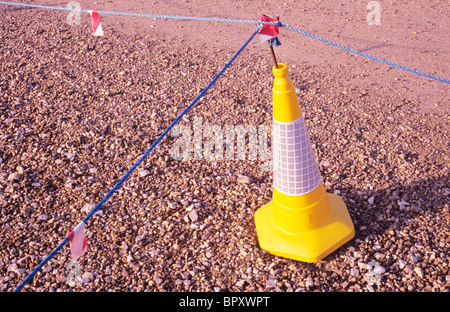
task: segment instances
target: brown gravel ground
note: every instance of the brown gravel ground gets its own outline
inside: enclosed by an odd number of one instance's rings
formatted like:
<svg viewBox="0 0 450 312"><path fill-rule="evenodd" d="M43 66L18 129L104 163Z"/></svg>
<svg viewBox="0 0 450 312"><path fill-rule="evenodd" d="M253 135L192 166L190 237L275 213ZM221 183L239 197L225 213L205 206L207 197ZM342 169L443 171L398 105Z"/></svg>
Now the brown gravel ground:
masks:
<svg viewBox="0 0 450 312"><path fill-rule="evenodd" d="M272 198L272 173L261 169L261 161L239 160L206 161L202 160L177 161L170 155L175 138L168 136L91 220L87 225L88 251L80 260L83 282L73 287L67 284L69 253L67 246L48 262L24 290L37 292L102 291L140 292L147 291L258 291L285 292L324 291L328 292L389 291L448 292L450 284L449 261L449 148L447 85L340 52L316 43L296 49L303 57L296 61L288 40L298 38L290 34L280 38L284 45L276 49L280 60L289 63L291 77L298 91L314 150L327 190L343 196L356 228L355 238L321 261L310 264L273 256L259 249L253 218L254 212ZM188 28L190 22L156 21L151 31L145 32L116 17L103 17L105 37L92 37L88 15L83 13L81 26L69 26L62 11L51 17L51 11L0 6L0 39L0 290L6 292L13 290L112 187L172 121L206 86L253 31L250 26L218 25L213 36L180 39L180 32ZM271 60L267 49L256 38L200 102L180 123L192 127L194 116L201 117L204 125L271 125ZM448 79L448 72L441 61L449 55L445 45L434 47L435 38L420 55L422 60L389 58L391 50L401 49L394 44L380 47L386 59L406 65L428 65L416 68ZM207 16L215 6L211 3L194 12L186 10L198 1L177 2L170 13L167 9L174 1L167 1L157 12L154 1L145 12L169 14ZM253 1L242 1L227 12L216 6L222 17L255 19L261 13L272 13L269 6L256 2L256 15L232 14L243 11ZM317 7L304 6L305 18L313 19L315 9L330 17L346 15L345 6L331 9L326 1L317 1ZM380 264L379 285L367 282L372 260ZM128 7L110 2L98 2L106 10L124 11ZM328 30L317 23L306 29L318 35L326 35ZM438 4L430 3L430 12L438 14ZM292 6L278 9L293 16ZM165 22L175 26L157 32ZM335 36L336 28L330 27L329 40ZM374 45L380 38L375 36L366 45ZM354 38L347 28L349 46ZM203 27L204 34L216 23ZM401 32L391 32L393 38Z"/></svg>

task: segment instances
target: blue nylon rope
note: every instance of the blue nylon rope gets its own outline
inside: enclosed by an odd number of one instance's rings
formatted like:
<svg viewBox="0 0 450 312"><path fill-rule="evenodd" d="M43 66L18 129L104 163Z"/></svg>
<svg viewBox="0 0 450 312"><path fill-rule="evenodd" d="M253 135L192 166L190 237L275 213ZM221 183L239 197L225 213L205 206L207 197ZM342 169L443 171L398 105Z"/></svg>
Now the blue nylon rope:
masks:
<svg viewBox="0 0 450 312"><path fill-rule="evenodd" d="M395 63L378 58L356 50L335 43L304 31L286 25L282 25L282 27L307 36L333 46L344 50L370 59L376 61L395 67L414 73L420 75L446 83L450 83L450 80L445 79L428 74L406 67Z"/></svg>
<svg viewBox="0 0 450 312"><path fill-rule="evenodd" d="M227 19L203 17L176 16L172 15L143 14L143 13L116 12L110 11L100 11L96 11L100 14L142 17L185 20L205 21L218 22L238 23L257 24L258 26L265 25L276 25L307 36L333 46L358 55L407 71L446 83L450 84L450 80L442 78L419 71L385 60L378 58L356 50L343 46L309 33L305 31L297 29L291 26L283 25L279 21L275 22L266 22L251 20ZM70 11L84 12L89 13L91 10L62 7L58 7L43 5L29 4L13 2L0 1L0 4L37 8Z"/></svg>
<svg viewBox="0 0 450 312"><path fill-rule="evenodd" d="M237 23L258 24L273 25L281 25L281 22L265 22L253 20L226 19L221 18L199 17L184 16L166 15L150 14L138 13L124 12L106 11L96 10L99 14L112 15L126 16L139 17L145 17L167 19L189 20L204 21L218 22ZM72 8L32 4L20 3L12 2L0 1L0 4L12 5L17 6L37 8L58 10L69 11L73 11L86 13L90 13L91 10Z"/></svg>
<svg viewBox="0 0 450 312"><path fill-rule="evenodd" d="M183 116L192 109L192 108L211 87L234 61L237 57L245 48L259 31L259 29L257 29L231 59L199 95L193 101L167 128L141 157L106 195L91 211L82 221L86 224L95 213L117 190L133 172L145 159L160 142ZM25 279L13 292L19 292L44 265L70 240L66 237L61 242Z"/></svg>

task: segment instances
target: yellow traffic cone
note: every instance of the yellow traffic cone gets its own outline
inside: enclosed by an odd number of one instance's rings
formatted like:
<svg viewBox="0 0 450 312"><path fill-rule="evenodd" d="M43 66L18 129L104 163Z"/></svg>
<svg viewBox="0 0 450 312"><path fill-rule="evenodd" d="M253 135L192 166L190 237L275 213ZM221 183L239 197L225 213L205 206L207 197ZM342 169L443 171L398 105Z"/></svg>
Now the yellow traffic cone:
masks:
<svg viewBox="0 0 450 312"><path fill-rule="evenodd" d="M274 81L273 92L273 178L274 188L272 201L257 210L255 214L255 223L260 247L272 254L292 259L308 262L316 262L331 253L354 237L354 226L342 198L333 194L326 193L324 187L307 132L305 122L294 87L288 75L288 67L284 64L278 64L278 68L273 66Z"/></svg>

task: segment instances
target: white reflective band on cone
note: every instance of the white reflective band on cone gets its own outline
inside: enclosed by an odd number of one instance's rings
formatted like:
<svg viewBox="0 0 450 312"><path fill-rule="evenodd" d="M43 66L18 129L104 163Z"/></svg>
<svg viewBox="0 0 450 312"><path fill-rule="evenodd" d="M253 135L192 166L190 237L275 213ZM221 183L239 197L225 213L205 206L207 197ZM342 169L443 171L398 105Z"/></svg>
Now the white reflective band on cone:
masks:
<svg viewBox="0 0 450 312"><path fill-rule="evenodd" d="M293 196L306 194L312 191L320 184L322 180L312 148L307 131L303 115L293 122L280 122L273 119L273 156L274 188L284 194Z"/></svg>

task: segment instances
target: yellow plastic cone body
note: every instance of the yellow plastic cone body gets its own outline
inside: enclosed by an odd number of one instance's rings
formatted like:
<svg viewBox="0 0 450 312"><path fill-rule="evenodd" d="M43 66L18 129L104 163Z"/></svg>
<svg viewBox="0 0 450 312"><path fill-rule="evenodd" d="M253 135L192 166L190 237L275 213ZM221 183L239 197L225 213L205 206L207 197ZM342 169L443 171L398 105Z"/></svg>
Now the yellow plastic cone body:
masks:
<svg viewBox="0 0 450 312"><path fill-rule="evenodd" d="M317 262L334 251L354 237L354 226L344 202L341 197L333 194L326 193L324 187L307 132L304 119L294 87L288 75L288 67L284 64L278 64L278 68L273 67L274 78L273 95L273 161L274 188L272 201L257 210L255 214L255 223L260 247L270 253L287 258L308 262Z"/></svg>

